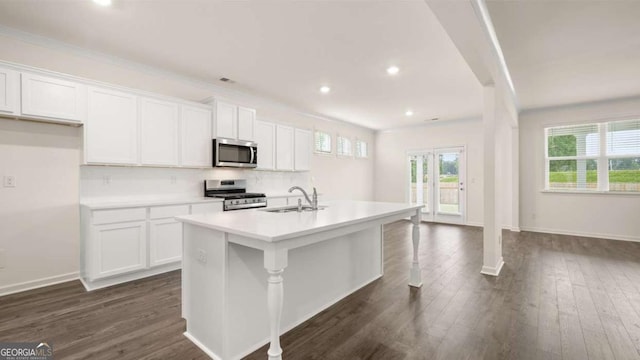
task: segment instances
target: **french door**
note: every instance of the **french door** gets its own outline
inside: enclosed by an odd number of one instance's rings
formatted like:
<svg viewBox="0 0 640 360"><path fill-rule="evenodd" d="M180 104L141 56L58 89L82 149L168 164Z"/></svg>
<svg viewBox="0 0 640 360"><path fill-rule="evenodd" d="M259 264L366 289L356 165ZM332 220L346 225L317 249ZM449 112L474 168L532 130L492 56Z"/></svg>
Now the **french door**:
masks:
<svg viewBox="0 0 640 360"><path fill-rule="evenodd" d="M424 204L422 220L430 221L461 224L465 223L465 160L463 147L455 147L451 148L441 148L410 152L408 156L409 187L409 202Z"/></svg>

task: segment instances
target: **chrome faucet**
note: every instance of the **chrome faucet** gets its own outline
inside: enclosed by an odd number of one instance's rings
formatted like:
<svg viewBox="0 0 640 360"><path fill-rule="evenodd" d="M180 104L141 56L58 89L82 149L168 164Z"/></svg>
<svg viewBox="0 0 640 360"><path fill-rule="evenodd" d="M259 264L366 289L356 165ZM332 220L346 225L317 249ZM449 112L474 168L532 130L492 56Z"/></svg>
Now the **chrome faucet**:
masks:
<svg viewBox="0 0 640 360"><path fill-rule="evenodd" d="M296 189L301 191L306 199L309 203L311 206L312 210L318 210L318 201L317 192L315 186L313 189L312 199L310 199L306 191L300 187L298 186L293 186L287 191L291 193Z"/></svg>

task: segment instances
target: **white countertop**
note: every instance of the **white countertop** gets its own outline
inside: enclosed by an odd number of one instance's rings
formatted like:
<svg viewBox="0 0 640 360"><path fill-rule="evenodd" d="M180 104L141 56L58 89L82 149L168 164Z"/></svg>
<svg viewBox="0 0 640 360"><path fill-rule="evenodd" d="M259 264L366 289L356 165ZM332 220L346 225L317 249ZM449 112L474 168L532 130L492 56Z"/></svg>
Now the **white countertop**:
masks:
<svg viewBox="0 0 640 360"><path fill-rule="evenodd" d="M224 200L219 198L195 197L189 197L185 198L158 198L154 199L124 198L104 200L105 199L99 199L83 200L79 204L93 210L123 208L137 207L162 206L184 204L210 203L213 202L221 202Z"/></svg>
<svg viewBox="0 0 640 360"><path fill-rule="evenodd" d="M212 229L270 242L274 242L293 238L378 219L383 217L405 213L421 208L424 205L402 203L367 202L363 201L332 201L330 202L322 202L318 205L324 205L328 208L315 211L276 213L267 212L259 209L221 212L180 216L176 218L180 221Z"/></svg>

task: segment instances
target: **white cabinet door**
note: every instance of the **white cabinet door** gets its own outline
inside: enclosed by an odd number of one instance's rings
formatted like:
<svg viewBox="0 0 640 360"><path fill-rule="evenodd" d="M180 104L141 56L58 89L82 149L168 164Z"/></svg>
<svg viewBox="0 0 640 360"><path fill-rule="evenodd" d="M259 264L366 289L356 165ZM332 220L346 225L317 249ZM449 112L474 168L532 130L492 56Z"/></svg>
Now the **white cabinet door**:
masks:
<svg viewBox="0 0 640 360"><path fill-rule="evenodd" d="M255 136L254 133L254 123L256 115L256 111L257 110L243 107L238 107L238 139L241 140L254 141Z"/></svg>
<svg viewBox="0 0 640 360"><path fill-rule="evenodd" d="M181 149L181 166L207 167L211 167L212 163L211 159L212 153L212 111L198 107L182 106L181 117L182 134Z"/></svg>
<svg viewBox="0 0 640 360"><path fill-rule="evenodd" d="M98 88L90 88L88 94L88 114L85 126L85 158L87 163L138 164L137 113L137 96L128 93Z"/></svg>
<svg viewBox="0 0 640 360"><path fill-rule="evenodd" d="M141 164L146 165L178 165L178 153L179 109L178 104L149 98L140 98L140 119Z"/></svg>
<svg viewBox="0 0 640 360"><path fill-rule="evenodd" d="M230 104L218 101L216 101L216 117L215 121L216 137L228 138L237 139L237 106Z"/></svg>
<svg viewBox="0 0 640 360"><path fill-rule="evenodd" d="M276 128L276 170L294 170L294 128L292 127L277 125Z"/></svg>
<svg viewBox="0 0 640 360"><path fill-rule="evenodd" d="M294 167L296 171L306 171L310 170L311 155L312 149L312 135L311 131L299 129L295 129L295 136L294 143L295 141L294 162Z"/></svg>
<svg viewBox="0 0 640 360"><path fill-rule="evenodd" d="M182 223L170 218L171 219L153 220L149 221L150 227L150 266L156 266L174 262L180 261L182 257Z"/></svg>
<svg viewBox="0 0 640 360"><path fill-rule="evenodd" d="M139 221L135 222L129 222L94 226L93 240L95 241L93 249L94 259L94 267L92 275L92 280L101 278L130 272L146 268L147 259L146 252L146 221Z"/></svg>
<svg viewBox="0 0 640 360"><path fill-rule="evenodd" d="M63 120L81 123L84 120L86 112L86 86L78 83L42 76L25 73L22 73L21 78L22 97L21 100L22 107L21 111L23 116L31 116L41 118L46 118Z"/></svg>
<svg viewBox="0 0 640 360"><path fill-rule="evenodd" d="M19 114L19 100L20 96L19 89L20 89L19 82L19 73L8 69L0 68L0 113L5 114Z"/></svg>
<svg viewBox="0 0 640 360"><path fill-rule="evenodd" d="M257 120L254 122L254 128L255 136L254 140L258 145L257 169L264 170L275 170L275 149L276 125L273 123Z"/></svg>

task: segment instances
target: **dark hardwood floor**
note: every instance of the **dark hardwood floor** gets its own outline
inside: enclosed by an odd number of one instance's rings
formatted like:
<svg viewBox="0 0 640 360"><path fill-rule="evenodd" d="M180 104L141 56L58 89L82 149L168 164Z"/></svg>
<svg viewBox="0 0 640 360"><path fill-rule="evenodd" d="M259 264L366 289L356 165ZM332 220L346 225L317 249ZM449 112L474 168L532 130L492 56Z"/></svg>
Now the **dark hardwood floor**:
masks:
<svg viewBox="0 0 640 360"><path fill-rule="evenodd" d="M374 282L282 336L285 359L617 359L640 359L640 243L532 233L504 233L504 257L506 263L499 278L481 275L482 255L482 231L478 228L428 224L421 224L422 238L420 252L424 284L420 290L406 286L411 255L411 223L403 221L385 227L385 276ZM180 272L174 272L89 293L76 281L0 298L0 341L48 341L53 344L55 359L207 359L206 355L182 336L185 325L180 316ZM249 355L246 359L266 359L266 346Z"/></svg>

